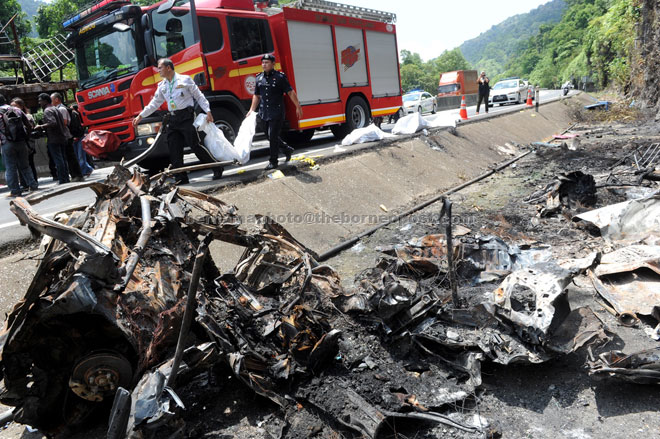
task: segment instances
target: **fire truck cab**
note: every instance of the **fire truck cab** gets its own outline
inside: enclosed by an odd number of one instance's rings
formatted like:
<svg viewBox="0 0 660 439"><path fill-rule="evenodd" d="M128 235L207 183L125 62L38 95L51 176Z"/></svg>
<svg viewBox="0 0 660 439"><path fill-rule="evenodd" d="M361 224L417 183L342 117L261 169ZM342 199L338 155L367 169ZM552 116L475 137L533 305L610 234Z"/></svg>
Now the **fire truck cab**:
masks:
<svg viewBox="0 0 660 439"><path fill-rule="evenodd" d="M140 7L123 0L103 0L63 23L64 28L70 31L67 42L75 50L79 87L76 97L86 126L91 130L100 129L112 131L124 142L112 159L135 157L148 148L160 128L162 111L144 119L136 129L131 125L132 120L151 99L160 79L156 67L158 59L167 57L173 60L177 73L190 75L209 100L216 123L230 140L234 138L251 101L264 53L273 53L276 58L276 68L286 73L303 107L303 117L299 120L289 99L285 99L289 140L301 142L311 139L316 128L329 127L337 137L342 137L354 129L366 126L372 118L395 113L402 104L394 14L319 0L298 0L292 7L272 8L252 0L166 0L148 7Z"/></svg>

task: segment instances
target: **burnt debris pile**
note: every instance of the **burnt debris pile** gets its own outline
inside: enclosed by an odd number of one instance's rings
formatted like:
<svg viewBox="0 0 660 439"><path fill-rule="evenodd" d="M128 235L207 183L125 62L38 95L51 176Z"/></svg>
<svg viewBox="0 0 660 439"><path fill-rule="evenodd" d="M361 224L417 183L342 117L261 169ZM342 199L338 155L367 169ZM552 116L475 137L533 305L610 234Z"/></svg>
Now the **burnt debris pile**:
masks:
<svg viewBox="0 0 660 439"><path fill-rule="evenodd" d="M656 349L624 353L604 346L616 336L589 305L573 304L568 292L576 278L588 280L599 303L625 325L649 324L649 335L660 340L660 199L656 183L625 185L629 200L608 204L599 198L603 185L611 185L615 167L619 176L635 174L633 157L602 174L567 171L523 200L538 206L537 217L599 236L600 248L578 258L561 258L549 244L483 228L479 231L451 223L451 206L446 199L440 217L448 225L376 248L380 257L355 277L352 287L344 287L338 273L279 224L264 216L249 227L241 223L236 209L212 196L148 178L119 166L105 182L85 184L98 194L94 204L47 219L37 214L31 206L54 194L12 201L10 205L19 220L36 234L45 235L40 263L23 299L11 310L0 338L0 402L13 407L13 418L53 436L65 435L104 409L108 419L108 438L192 437L187 424L196 391L200 396L228 372L242 384L244 394L261 395L277 408L267 428L271 437L394 437L402 432L430 431L439 425L466 437L497 437L497 433L475 409L485 361L502 365L543 363L584 349L591 376L640 383L660 383L660 352ZM243 247L243 252L234 268L207 256L213 239ZM645 159L644 176L651 177L649 161Z"/></svg>

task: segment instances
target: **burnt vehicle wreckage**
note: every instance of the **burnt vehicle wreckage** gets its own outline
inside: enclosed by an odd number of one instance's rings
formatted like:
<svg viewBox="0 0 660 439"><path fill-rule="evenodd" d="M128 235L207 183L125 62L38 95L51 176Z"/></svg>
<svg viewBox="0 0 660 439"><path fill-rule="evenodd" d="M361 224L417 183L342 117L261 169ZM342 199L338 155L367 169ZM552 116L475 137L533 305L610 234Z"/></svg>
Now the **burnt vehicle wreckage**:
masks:
<svg viewBox="0 0 660 439"><path fill-rule="evenodd" d="M622 323L633 323L639 314L660 319L656 294L660 260L651 212L659 208L657 191L600 215L598 210L579 214L573 220L593 224L607 240L635 239L612 253L596 252L582 259L556 260L547 246L536 244L517 245L497 236L476 234L451 222L451 201L440 197L445 230L377 249L382 254L374 266L358 274L351 289L345 289L337 272L269 217L249 227L241 224L236 208L212 196L171 185L163 175L150 178L119 165L104 183L83 183L98 195L94 204L48 219L38 216L30 207L54 194L11 201L11 209L32 231L46 235L43 257L23 299L11 310L0 338L1 403L13 406L12 419L36 428L50 436L66 435L99 409L109 412L108 438L188 437L184 417L189 403L179 390L221 364L248 388L279 406L281 418L271 437L307 437L321 431L343 437L390 438L400 425L412 422L419 431L437 425L484 437L497 437L487 421L469 409L482 382L481 363L538 364L587 347L589 374L641 383L660 383L660 355L658 349L629 354L613 351L594 356L590 348L607 344L612 335L590 307L571 307L566 289L577 275L587 275ZM594 178L575 173L563 175L526 201L547 204L539 207L539 216L548 216L594 203ZM245 248L234 269L217 266L208 256L208 245L216 239ZM633 308L625 296L634 290L645 293Z"/></svg>

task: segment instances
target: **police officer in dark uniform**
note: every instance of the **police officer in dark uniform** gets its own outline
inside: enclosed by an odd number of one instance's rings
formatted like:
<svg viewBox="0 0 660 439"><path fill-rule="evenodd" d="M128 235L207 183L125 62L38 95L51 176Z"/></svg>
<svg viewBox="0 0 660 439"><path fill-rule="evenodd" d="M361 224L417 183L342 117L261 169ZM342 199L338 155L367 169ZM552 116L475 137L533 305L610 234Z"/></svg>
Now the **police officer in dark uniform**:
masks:
<svg viewBox="0 0 660 439"><path fill-rule="evenodd" d="M263 131L268 136L270 144L270 159L266 170L278 168L278 156L280 149L284 152L286 161L290 160L293 149L284 143L280 137L281 130L285 119L284 94L287 94L295 105L298 119L302 119L302 110L296 94L284 73L274 70L275 57L271 54L265 54L262 58L262 66L263 72L256 77L256 85L251 107L248 116L259 107L258 117Z"/></svg>

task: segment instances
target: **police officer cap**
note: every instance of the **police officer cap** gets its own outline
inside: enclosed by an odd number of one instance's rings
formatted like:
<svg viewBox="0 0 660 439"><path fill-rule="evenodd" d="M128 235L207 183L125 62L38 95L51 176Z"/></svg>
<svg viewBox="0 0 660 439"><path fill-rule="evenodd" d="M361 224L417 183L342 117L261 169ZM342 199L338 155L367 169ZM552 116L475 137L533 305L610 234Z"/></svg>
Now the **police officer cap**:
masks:
<svg viewBox="0 0 660 439"><path fill-rule="evenodd" d="M268 54L264 54L261 59L262 61L265 60L273 62L275 62L275 58L274 55L267 53Z"/></svg>

